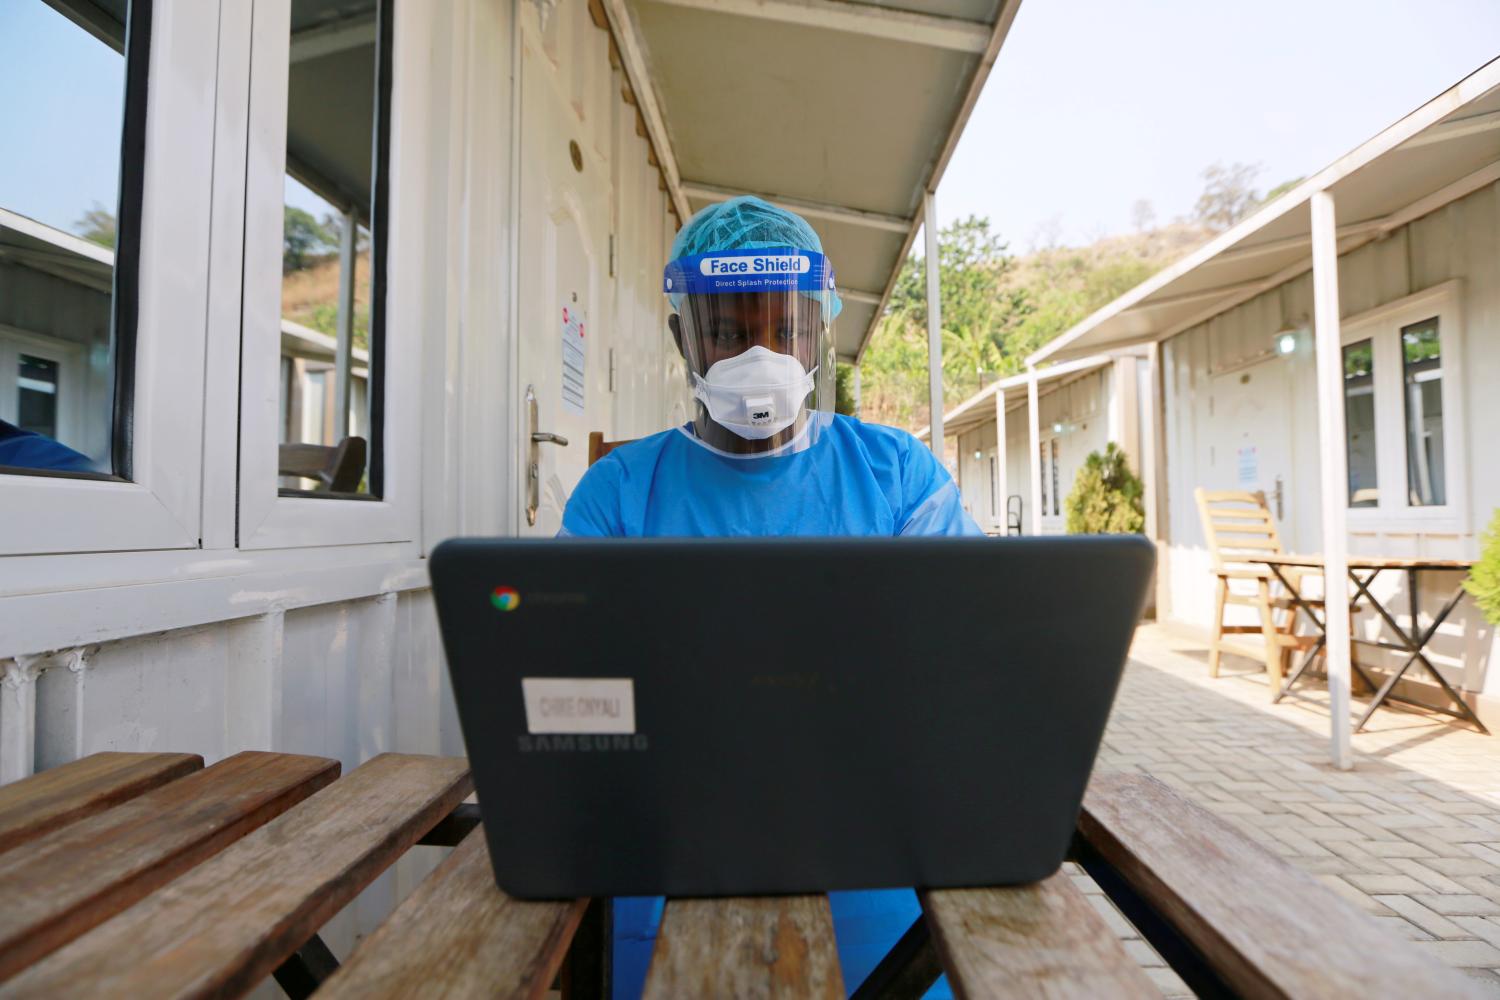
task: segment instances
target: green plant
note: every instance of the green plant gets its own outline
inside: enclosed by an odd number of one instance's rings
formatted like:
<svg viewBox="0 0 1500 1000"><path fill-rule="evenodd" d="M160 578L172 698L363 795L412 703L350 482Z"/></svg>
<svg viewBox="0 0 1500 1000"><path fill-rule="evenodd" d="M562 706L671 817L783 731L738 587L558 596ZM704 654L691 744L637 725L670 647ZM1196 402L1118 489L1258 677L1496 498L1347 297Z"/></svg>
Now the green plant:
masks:
<svg viewBox="0 0 1500 1000"><path fill-rule="evenodd" d="M1144 526L1143 485L1129 467L1126 454L1111 441L1102 455L1097 451L1090 453L1075 480L1074 487L1066 499L1067 531L1073 534L1131 533L1141 532Z"/></svg>
<svg viewBox="0 0 1500 1000"><path fill-rule="evenodd" d="M1481 555L1471 569L1464 586L1490 624L1500 625L1500 507L1493 514L1489 527L1482 537Z"/></svg>

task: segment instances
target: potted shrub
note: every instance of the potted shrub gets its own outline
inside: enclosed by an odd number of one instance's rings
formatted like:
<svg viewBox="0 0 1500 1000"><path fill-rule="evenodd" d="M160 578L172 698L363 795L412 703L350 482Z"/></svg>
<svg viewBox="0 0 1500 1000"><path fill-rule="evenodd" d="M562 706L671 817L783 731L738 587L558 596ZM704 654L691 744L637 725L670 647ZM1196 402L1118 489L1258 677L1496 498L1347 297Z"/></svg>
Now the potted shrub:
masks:
<svg viewBox="0 0 1500 1000"><path fill-rule="evenodd" d="M1500 626L1500 507L1493 514L1487 533L1483 534L1480 557L1472 568L1464 586L1488 621L1494 625Z"/></svg>
<svg viewBox="0 0 1500 1000"><path fill-rule="evenodd" d="M1076 478L1074 486L1066 500L1066 527L1069 534L1137 533L1144 530L1143 484L1129 467L1126 454L1111 441L1102 455L1097 451L1090 453Z"/></svg>

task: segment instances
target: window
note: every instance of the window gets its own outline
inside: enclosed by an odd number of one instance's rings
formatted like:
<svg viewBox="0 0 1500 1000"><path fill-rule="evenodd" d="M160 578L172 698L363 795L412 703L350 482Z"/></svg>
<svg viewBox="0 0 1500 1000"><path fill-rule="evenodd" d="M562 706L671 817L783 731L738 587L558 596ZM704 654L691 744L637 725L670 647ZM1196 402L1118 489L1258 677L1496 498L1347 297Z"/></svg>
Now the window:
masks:
<svg viewBox="0 0 1500 1000"><path fill-rule="evenodd" d="M1048 493L1049 476L1048 471L1048 441L1042 439L1039 443L1039 466L1038 464L1040 483L1040 511L1043 516L1049 510Z"/></svg>
<svg viewBox="0 0 1500 1000"><path fill-rule="evenodd" d="M379 497L382 442L377 410L381 309L375 291L381 258L377 245L382 138L376 0L357 0L332 7L323 0L291 0L286 113L286 171L283 194L280 356L282 440L275 444L281 495Z"/></svg>
<svg viewBox="0 0 1500 1000"><path fill-rule="evenodd" d="M997 496L998 484L997 455L991 454L988 459L989 469L989 511L991 518L999 518L998 500Z"/></svg>
<svg viewBox="0 0 1500 1000"><path fill-rule="evenodd" d="M0 6L0 94L4 104L5 153L0 161L0 470L131 478L129 437L138 242L143 156L122 156L121 149L138 150L144 130L146 15L144 0L129 4L53 4L37 0L8 0ZM131 24L131 53L125 53L126 25Z"/></svg>
<svg viewBox="0 0 1500 1000"><path fill-rule="evenodd" d="M1053 438L1050 443L1051 459L1051 495L1052 503L1051 512L1053 516L1058 516L1060 512L1060 482L1059 459L1059 442L1057 438Z"/></svg>
<svg viewBox="0 0 1500 1000"><path fill-rule="evenodd" d="M1347 441L1348 499L1350 507L1377 507L1379 499L1375 417L1375 399L1373 345L1371 340L1367 339L1343 347L1345 416Z"/></svg>
<svg viewBox="0 0 1500 1000"><path fill-rule="evenodd" d="M1432 318L1404 327L1401 332L1402 348L1409 506L1442 506L1446 504L1442 391L1442 357L1437 318Z"/></svg>
<svg viewBox="0 0 1500 1000"><path fill-rule="evenodd" d="M1443 373L1462 370L1461 280L1454 279L1343 321L1343 363L1350 522L1370 530L1420 530L1463 533L1469 531L1464 463L1447 463L1447 456L1464 453L1462 382Z"/></svg>

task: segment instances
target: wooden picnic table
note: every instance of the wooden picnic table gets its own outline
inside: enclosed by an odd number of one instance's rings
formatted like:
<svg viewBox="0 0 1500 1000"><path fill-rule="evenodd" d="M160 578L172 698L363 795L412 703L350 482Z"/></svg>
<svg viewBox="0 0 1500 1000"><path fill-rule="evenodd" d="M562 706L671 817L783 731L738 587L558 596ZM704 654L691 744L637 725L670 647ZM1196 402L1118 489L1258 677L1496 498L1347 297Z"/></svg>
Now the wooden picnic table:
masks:
<svg viewBox="0 0 1500 1000"><path fill-rule="evenodd" d="M1467 720L1484 733L1489 732L1465 700L1434 667L1425 654L1426 646L1466 594L1461 581L1454 586L1440 610L1424 630L1420 624L1420 575L1425 572L1469 572L1473 561L1416 557L1381 557L1349 555L1347 575L1355 588L1354 600L1367 600L1398 641L1371 640L1351 636L1352 643L1394 650L1407 654L1405 661L1378 686L1353 656L1350 667L1375 695L1353 730L1359 733L1379 706L1388 700ZM1322 604L1305 600L1297 587L1291 585L1284 574L1284 569L1326 569L1322 555L1270 554L1248 560L1265 563L1286 588L1294 604L1306 613L1320 633L1315 643L1311 645L1272 702L1279 701L1318 655L1326 641L1326 622L1317 613ZM1414 664L1422 666L1454 703L1455 708L1418 701L1395 693L1395 686ZM1409 625L1403 626L1386 606L1369 589L1376 577L1387 570L1405 573Z"/></svg>
<svg viewBox="0 0 1500 1000"><path fill-rule="evenodd" d="M608 900L519 901L495 888L464 759L393 754L377 756L340 779L336 761L292 754L244 752L207 767L194 755L105 753L0 788L0 997L240 996L272 976L292 997L541 996L555 983L569 999L609 995L609 911ZM1240 832L1147 776L1101 773L1090 784L1072 854L1198 995L1288 997L1478 997L1477 984L1421 953ZM1160 994L1068 874L1061 872L1033 886L922 891L921 917L855 996L916 997L944 970L958 996L1148 997ZM827 896L668 900L645 987L646 996L844 997ZM420 843L457 848L340 963L317 935L321 927L408 849Z"/></svg>

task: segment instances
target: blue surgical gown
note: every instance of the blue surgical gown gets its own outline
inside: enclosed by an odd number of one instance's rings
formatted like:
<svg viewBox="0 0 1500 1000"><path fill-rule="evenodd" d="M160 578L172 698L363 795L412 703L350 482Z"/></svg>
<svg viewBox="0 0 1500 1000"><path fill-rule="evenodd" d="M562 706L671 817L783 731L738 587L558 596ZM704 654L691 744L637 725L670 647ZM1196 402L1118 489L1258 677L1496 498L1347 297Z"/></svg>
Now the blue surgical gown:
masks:
<svg viewBox="0 0 1500 1000"><path fill-rule="evenodd" d="M766 457L731 456L711 450L695 440L690 426L667 431L616 448L587 471L570 498L563 516L562 535L634 537L983 535L963 507L953 479L927 448L906 432L835 414L813 444L800 451Z"/></svg>
<svg viewBox="0 0 1500 1000"><path fill-rule="evenodd" d="M963 508L954 481L928 448L906 432L835 415L810 447L787 454L750 458L720 454L695 441L691 426L670 430L615 449L589 469L570 498L563 517L563 535L630 537L983 535ZM921 913L911 889L830 893L836 940L847 986L852 992ZM661 898L615 900L614 997L633 998L640 994L662 912ZM944 979L927 996L952 996Z"/></svg>

